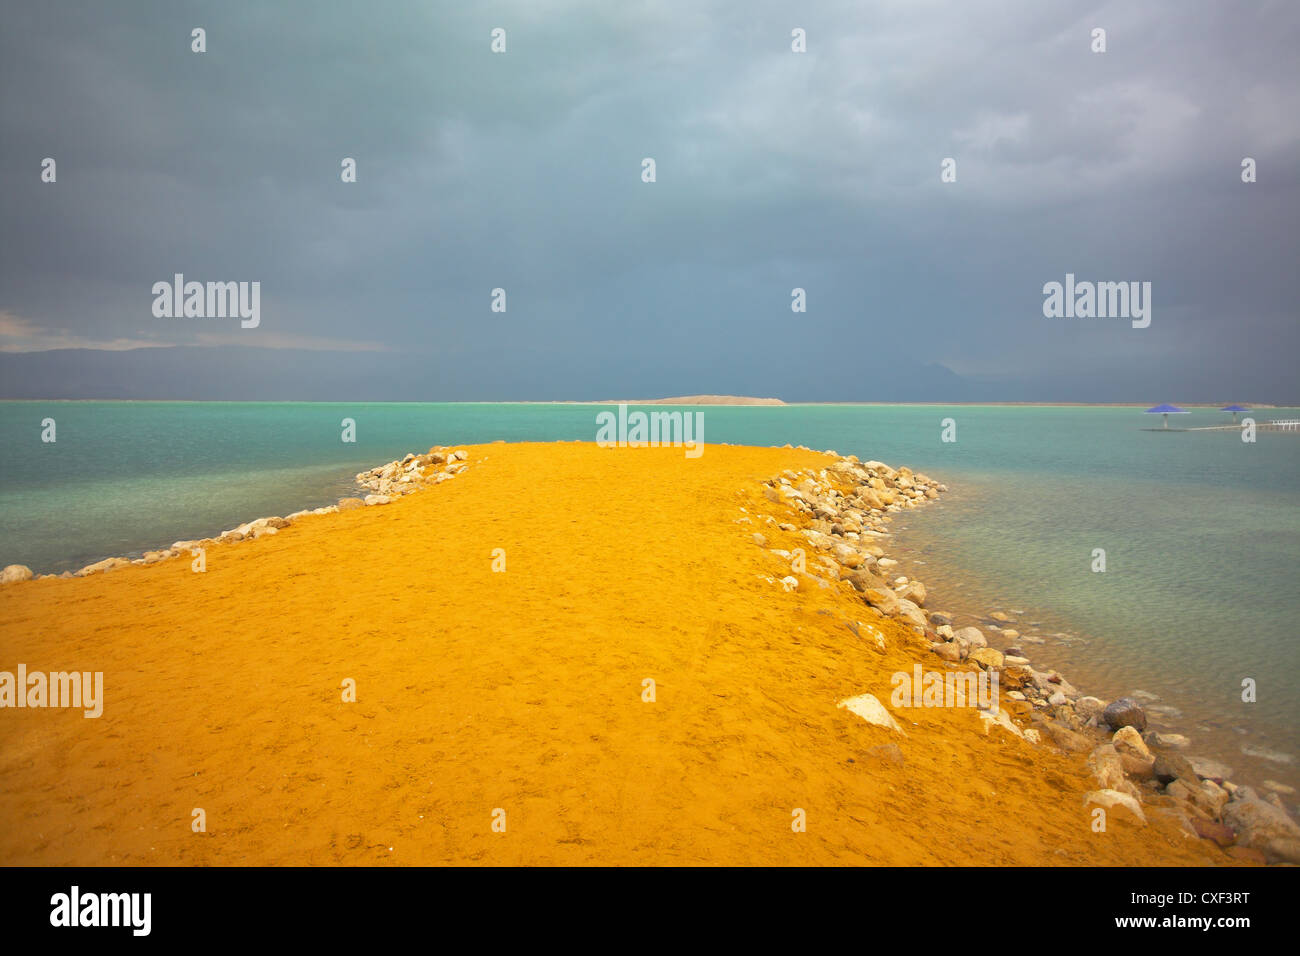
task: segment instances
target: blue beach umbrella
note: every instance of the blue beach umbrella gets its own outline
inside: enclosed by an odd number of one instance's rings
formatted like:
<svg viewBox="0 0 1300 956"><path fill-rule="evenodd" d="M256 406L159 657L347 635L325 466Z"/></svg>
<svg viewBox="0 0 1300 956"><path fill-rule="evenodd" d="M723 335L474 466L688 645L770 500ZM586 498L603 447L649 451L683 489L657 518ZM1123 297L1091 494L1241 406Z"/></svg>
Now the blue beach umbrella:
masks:
<svg viewBox="0 0 1300 956"><path fill-rule="evenodd" d="M1147 409L1145 413L1149 414L1160 413L1163 417L1163 428L1168 429L1168 422L1167 418L1168 414L1187 414L1186 410L1170 404L1166 403Z"/></svg>
<svg viewBox="0 0 1300 956"><path fill-rule="evenodd" d="M1237 413L1250 411L1250 409L1241 405L1233 404L1222 408L1220 411L1231 412L1233 416L1233 421L1234 425L1237 424Z"/></svg>

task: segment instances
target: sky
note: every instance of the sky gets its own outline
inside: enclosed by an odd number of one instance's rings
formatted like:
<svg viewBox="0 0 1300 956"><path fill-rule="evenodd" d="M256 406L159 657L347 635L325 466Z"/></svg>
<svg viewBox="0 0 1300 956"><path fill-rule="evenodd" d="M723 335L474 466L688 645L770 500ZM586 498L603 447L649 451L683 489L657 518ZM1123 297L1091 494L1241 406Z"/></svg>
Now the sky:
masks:
<svg viewBox="0 0 1300 956"><path fill-rule="evenodd" d="M709 393L772 396L791 401L926 400L1299 402L1300 4L1259 2L929 2L925 0L443 3L73 3L53 0L0 10L0 397L153 397L453 400L585 400ZM155 316L153 286L179 273L189 281L260 282L259 320ZM1075 281L1151 283L1151 321L1044 316L1045 283ZM356 160L356 182L342 182L343 159ZM805 290L806 312L792 312L793 289ZM207 50L194 53L191 30L202 27ZM1241 181L1244 158L1254 159L1256 182ZM491 50L495 28L505 30L505 53ZM42 181L44 159L55 159L55 182ZM794 29L805 31L806 53L792 50ZM643 159L655 160L655 182L643 182ZM505 289L505 312L491 310L496 288ZM955 159L955 182L940 176L946 158Z"/></svg>

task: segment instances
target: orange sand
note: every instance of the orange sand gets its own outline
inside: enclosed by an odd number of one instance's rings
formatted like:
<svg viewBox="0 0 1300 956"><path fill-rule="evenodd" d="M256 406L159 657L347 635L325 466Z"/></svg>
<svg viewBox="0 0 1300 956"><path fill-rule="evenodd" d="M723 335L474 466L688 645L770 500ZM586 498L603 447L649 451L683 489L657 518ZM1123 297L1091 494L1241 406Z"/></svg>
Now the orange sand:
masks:
<svg viewBox="0 0 1300 956"><path fill-rule="evenodd" d="M1081 761L1001 734L983 737L970 711L898 709L904 739L835 707L841 698L869 691L888 704L892 672L941 665L890 623L888 654L873 653L844 624L870 614L852 592L805 585L792 594L763 579L789 573L783 562L750 540L761 529L775 548L803 543L773 527L739 524L740 508L789 520L758 493L761 478L830 461L814 452L714 446L692 461L679 449L600 449L587 443L472 446L467 473L384 506L300 520L275 536L209 549L206 574L192 574L188 557L74 580L47 579L0 590L0 670L103 670L106 702L102 719L60 710L0 710L0 864L1203 864L1227 859L1207 843L1185 838L1158 813L1144 829L1114 818L1106 834L1091 833L1081 794L1092 788ZM905 755L900 767L873 749L893 741ZM206 810L207 833L191 833L191 810ZM342 703L340 682L356 679L358 702ZM807 813L807 833L791 832L792 809ZM507 552L506 573L490 570L495 547ZM646 677L657 681L657 703L640 699ZM506 833L492 832L493 809L506 810Z"/></svg>

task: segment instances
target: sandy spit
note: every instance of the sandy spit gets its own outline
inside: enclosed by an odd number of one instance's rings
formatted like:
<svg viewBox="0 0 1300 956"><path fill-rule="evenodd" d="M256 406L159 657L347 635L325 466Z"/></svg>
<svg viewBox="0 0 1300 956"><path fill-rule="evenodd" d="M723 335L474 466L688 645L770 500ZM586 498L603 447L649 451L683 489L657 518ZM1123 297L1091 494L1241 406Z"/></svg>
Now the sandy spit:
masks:
<svg viewBox="0 0 1300 956"><path fill-rule="evenodd" d="M787 468L824 467L832 459L811 451L712 446L696 460L676 448L621 449L562 443L469 446L469 471L387 505L300 519L274 536L208 549L206 574L191 573L188 557L76 579L40 579L0 591L0 669L104 671L104 716L61 710L0 710L0 864L582 864L1195 865L1225 860L1156 813L1145 828L1113 817L1107 833L1093 833L1081 797L1093 788L1082 760L995 731L986 737L968 710L894 709L906 737L864 722L835 703L866 692L888 704L891 673L936 662L902 627L882 620L888 650L876 654L847 627L866 611L850 587L781 589L785 563L751 539L757 529L773 548L799 548L802 538L737 519L775 513L758 482ZM342 701L344 679L356 681L356 703ZM205 811L207 832L192 831L195 808ZM505 549L506 571L493 572L494 549ZM806 833L791 830L796 809L806 812ZM655 681L655 703L643 701L644 680ZM496 810L505 811L505 833L492 828Z"/></svg>

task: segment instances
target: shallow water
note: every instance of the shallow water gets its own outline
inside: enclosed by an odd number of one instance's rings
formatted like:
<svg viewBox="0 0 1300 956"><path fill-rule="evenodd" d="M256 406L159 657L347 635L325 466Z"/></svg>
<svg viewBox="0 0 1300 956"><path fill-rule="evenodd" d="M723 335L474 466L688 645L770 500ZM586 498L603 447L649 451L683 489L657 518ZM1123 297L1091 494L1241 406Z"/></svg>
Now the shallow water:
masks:
<svg viewBox="0 0 1300 956"><path fill-rule="evenodd" d="M997 607L1027 611L1020 632L1049 640L1026 648L1037 663L1056 663L1079 688L1106 697L1142 689L1183 713L1168 726L1193 737L1193 751L1218 755L1251 781L1271 778L1300 788L1296 729L1300 700L1292 682L1300 673L1296 563L1300 556L1300 435L1261 432L1253 445L1231 432L1145 432L1154 422L1135 408L872 406L703 407L706 442L806 445L910 466L948 483L952 491L940 504L899 517L898 556L934 593L931 605L978 613ZM597 407L580 405L0 402L0 564L25 563L38 572L70 570L110 555L131 555L181 539L209 536L252 518L326 504L351 491L354 472L436 444L595 438ZM1218 411L1198 410L1174 420L1180 426L1220 424L1229 419ZM1258 681L1257 703L1241 702L1242 679ZM1257 411L1256 420L1300 417L1294 409ZM57 442L41 442L41 420L56 420ZM356 419L356 443L341 442L343 418ZM956 442L941 441L944 419L955 421ZM1091 571L1097 548L1105 550L1106 572Z"/></svg>

